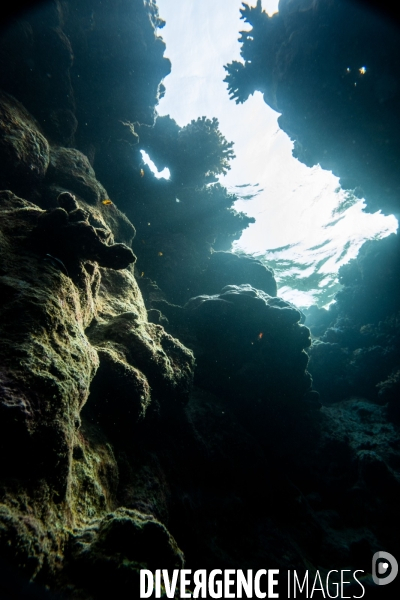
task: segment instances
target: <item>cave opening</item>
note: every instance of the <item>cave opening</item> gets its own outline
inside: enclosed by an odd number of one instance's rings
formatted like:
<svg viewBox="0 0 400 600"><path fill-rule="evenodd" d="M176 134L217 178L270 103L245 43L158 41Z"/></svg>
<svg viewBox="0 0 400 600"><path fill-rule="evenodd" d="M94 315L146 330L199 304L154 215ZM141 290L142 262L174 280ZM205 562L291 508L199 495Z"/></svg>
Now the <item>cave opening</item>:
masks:
<svg viewBox="0 0 400 600"><path fill-rule="evenodd" d="M263 573L277 569L306 586L324 581L326 573L340 573L342 598L356 592L349 573L368 599L395 577L400 549L397 522L400 499L400 243L395 231L399 214L400 40L396 26L383 30L377 17L367 17L355 0L280 0L279 11L269 18L260 0L253 7L235 0L168 2L173 13L167 14L165 0L147 0L54 0L15 19L0 38L0 442L5 459L0 462L0 597L67 597L73 600L138 597L141 573L225 572L228 589L231 573ZM336 597L339 583L326 577L327 596ZM339 289L333 303L334 275L339 265ZM382 552L392 571L383 574ZM188 17L195 17L196 39ZM163 29L162 14L173 27ZM236 40L239 29L244 53Z"/></svg>
<svg viewBox="0 0 400 600"><path fill-rule="evenodd" d="M157 167L147 152L143 150L140 150L144 164L148 166L150 170L156 179L166 179L166 180L170 179L170 171L168 167L164 167L160 172ZM140 173L144 176L144 170Z"/></svg>
<svg viewBox="0 0 400 600"><path fill-rule="evenodd" d="M249 31L252 26L240 19L241 0L204 1L200 3L188 3L183 0L159 0L160 15L167 22L160 33L166 43L166 54L172 63L172 71L165 81L166 91L157 108L158 115L170 115L181 127L199 116L218 117L221 133L234 143L235 158L230 163L230 170L218 180L237 196L236 209L255 219L233 245L233 252L254 256L274 269L279 288L279 295L303 308L313 305L326 306L332 302L335 294L341 287L338 278L339 268L357 256L359 249L366 240L383 238L397 231L398 224L395 215L376 209L365 212L366 204L360 186L342 188L338 177L318 163L307 165L296 158L298 141L291 139L279 126L280 113L268 106L268 95L256 90L244 102L236 103L229 97L226 83L224 65L236 60L243 63L238 32ZM368 79L371 70L359 61L360 68L344 71L349 76ZM262 0L262 9L270 16L278 14L278 0ZM245 34L245 39L254 43L253 35ZM329 153L329 146L323 152Z"/></svg>

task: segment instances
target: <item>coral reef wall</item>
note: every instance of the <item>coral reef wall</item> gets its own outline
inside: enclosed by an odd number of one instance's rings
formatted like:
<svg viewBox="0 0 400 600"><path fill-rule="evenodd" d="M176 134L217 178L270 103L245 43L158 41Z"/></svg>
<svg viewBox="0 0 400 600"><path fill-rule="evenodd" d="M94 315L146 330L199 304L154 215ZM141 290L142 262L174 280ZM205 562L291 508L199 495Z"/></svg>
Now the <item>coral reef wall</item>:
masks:
<svg viewBox="0 0 400 600"><path fill-rule="evenodd" d="M2 33L0 78L1 230L1 390L0 394L1 452L1 501L0 550L3 597L25 588L21 582L35 579L36 583L64 590L68 597L93 594L103 583L89 574L106 562L107 580L118 594L116 572L120 573L123 561L118 554L111 560L116 530L121 548L137 536L137 550L126 550L126 556L135 563L182 565L182 552L156 515L166 517L147 503L124 502L120 497L121 459L111 441L124 434L129 443L139 422L148 415L177 410L187 400L193 375L194 354L156 324L148 322L146 309L132 269L136 259L131 247L136 229L108 197L90 162L116 122L135 119L152 124L161 78L169 72L169 60L163 59L164 43L154 34L158 11L153 3L131 2L48 2L10 22ZM126 568L126 578L135 580L136 568ZM81 412L89 398L88 416Z"/></svg>
<svg viewBox="0 0 400 600"><path fill-rule="evenodd" d="M231 208L236 198L215 181L226 170L233 155L232 144L220 134L217 120L201 117L182 128L168 117L156 119L156 103L164 92L162 80L171 70L159 32L162 25L154 0L52 0L6 22L0 41L0 597L61 597L79 600L138 597L140 569L206 568L328 570L333 568L364 569L366 587L371 585L370 559L378 549L399 553L395 522L400 497L398 431L395 402L399 378L396 363L379 374L381 401L368 396L322 405L307 366L317 361L303 313L279 297L273 272L254 259L231 255L230 244L251 221ZM372 324L362 335L381 336L389 326L395 347L397 321L385 321L399 306L383 306L374 296L375 279L367 267L379 259L374 246L341 274L349 282L337 304L351 322ZM156 180L142 161L141 148L149 152L159 168L171 166L171 180ZM314 315L321 336L328 335L336 313ZM363 315L354 310L353 299L365 294L371 299ZM396 265L398 250L387 241L387 253ZM398 290L394 273L389 292ZM326 383L315 368L323 392Z"/></svg>
<svg viewBox="0 0 400 600"><path fill-rule="evenodd" d="M388 404L390 419L398 422L400 407L397 391L400 366L399 313L399 266L400 257L399 240L397 235L393 234L385 239L366 242L361 249L358 256L340 269L339 278L343 287L328 311L314 307L307 311L307 324L316 338L310 350L310 368L313 374L315 384L325 401L334 402L351 395L361 395L383 405Z"/></svg>

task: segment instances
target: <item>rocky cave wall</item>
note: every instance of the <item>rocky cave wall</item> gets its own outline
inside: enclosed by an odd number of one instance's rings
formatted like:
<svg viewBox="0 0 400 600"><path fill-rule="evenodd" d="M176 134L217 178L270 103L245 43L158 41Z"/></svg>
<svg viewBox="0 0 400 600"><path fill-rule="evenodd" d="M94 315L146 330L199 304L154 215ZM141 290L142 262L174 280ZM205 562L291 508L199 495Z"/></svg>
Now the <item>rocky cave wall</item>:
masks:
<svg viewBox="0 0 400 600"><path fill-rule="evenodd" d="M398 542L392 524L399 500L397 424L387 404L358 399L322 408L308 369L310 334L300 310L279 298L272 271L250 258L231 255L228 247L250 220L232 210L233 197L221 186L206 187L228 166L233 146L220 135L217 121L200 118L182 129L168 117L155 121L155 108L171 65L163 56L165 45L154 29L162 25L153 0L56 1L42 4L38 12L22 14L3 31L0 42L0 260L0 448L0 542L1 592L4 596L61 593L65 598L136 597L139 568L265 568L328 569L334 564L369 571L371 554L382 547L396 554ZM147 149L161 169L168 154L172 168L171 182L156 181L142 162L140 148ZM374 287L366 274L354 296ZM323 314L321 336L332 321ZM380 306L371 299L371 312ZM356 283L348 277L348 291Z"/></svg>
<svg viewBox="0 0 400 600"><path fill-rule="evenodd" d="M261 1L254 7L243 4L242 18L251 27L241 33L243 63L235 61L226 66L228 87L232 98L243 103L254 90L261 90L267 103L282 114L278 122L294 141L294 155L310 167L317 164L339 176L342 187L366 199L367 210L398 214L400 191L397 143L399 135L399 21L385 3L359 2L351 0L297 1L281 0L278 13L270 17L262 10ZM397 236L365 244L357 258L341 269L338 279L343 286L329 312L312 307L307 316L307 323L316 339L310 350L311 361L309 367L323 401L330 402L353 395L385 400L388 393L394 401L400 363L397 327L398 317L398 283L397 276L399 261ZM399 408L393 408L393 416Z"/></svg>

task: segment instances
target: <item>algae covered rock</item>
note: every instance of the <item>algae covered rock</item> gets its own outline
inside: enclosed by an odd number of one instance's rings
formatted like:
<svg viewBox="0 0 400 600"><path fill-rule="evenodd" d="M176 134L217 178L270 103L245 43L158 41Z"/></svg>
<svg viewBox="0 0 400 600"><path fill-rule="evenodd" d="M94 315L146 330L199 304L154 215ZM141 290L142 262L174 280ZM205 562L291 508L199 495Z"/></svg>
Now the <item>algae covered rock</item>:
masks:
<svg viewBox="0 0 400 600"><path fill-rule="evenodd" d="M164 525L150 515L143 514L136 510L121 508L108 514L102 519L73 537L71 541L71 560L67 569L74 581L91 592L107 594L128 598L129 591L134 598L139 591L139 570L145 568L152 570L159 569L181 569L184 564L184 557L176 542Z"/></svg>
<svg viewBox="0 0 400 600"><path fill-rule="evenodd" d="M111 233L105 229L93 227L89 222L89 213L78 207L69 212L64 208L60 207L41 215L31 237L33 245L47 255L51 253L50 257L59 259L64 264L70 264L73 269L82 260L96 262L102 266L115 269L124 269L137 260L130 248L122 243L116 244L110 243L112 239ZM66 193L60 195L60 198L66 198Z"/></svg>
<svg viewBox="0 0 400 600"><path fill-rule="evenodd" d="M1 464L1 496L4 506L1 522L0 547L1 555L22 570L26 577L47 582L55 580L65 558L63 549L68 529L73 523L77 533L90 521L115 508L120 465L103 434L92 435L89 424L82 422L81 409L88 401L92 415L100 407L101 417L97 421L104 425L109 416L105 409L111 389L115 421L126 425L121 431L129 438L132 428L154 399L168 403L187 399L191 384L194 360L191 352L157 325L148 323L146 310L132 272L123 268L117 271L99 266L93 255L87 261L85 238L79 251L79 237L71 236L70 254L74 254L73 272L64 272L57 258L43 253L47 244L58 244L67 251L69 237L80 223L99 246L111 249L88 223L71 219L75 210L73 196L64 196L60 202L67 207L47 212L10 192L1 192L0 313L1 317L0 430L1 451L9 458ZM41 223L50 218L54 234L44 235ZM169 545L169 533L158 523L156 530ZM114 558L114 568L118 570L119 558Z"/></svg>
<svg viewBox="0 0 400 600"><path fill-rule="evenodd" d="M99 201L101 197L106 197L106 193L103 187L96 179L93 169L87 157L77 150L70 148L57 147L52 148L47 179L47 184L55 183L79 195L84 200L90 204L95 204Z"/></svg>
<svg viewBox="0 0 400 600"><path fill-rule="evenodd" d="M48 142L41 132L37 123L20 102L3 92L0 93L0 189L12 189L18 193L28 192L32 185L36 184L44 178L50 161L50 150Z"/></svg>
<svg viewBox="0 0 400 600"><path fill-rule="evenodd" d="M14 559L17 567L23 567L29 575L31 577L37 574L43 565L45 553L49 550L50 545L45 528L41 522L33 514L21 514L13 507L8 506L4 504L0 504L0 561L9 560L10 550L15 552Z"/></svg>
<svg viewBox="0 0 400 600"><path fill-rule="evenodd" d="M98 365L97 352L89 345L84 331L92 316L86 307L93 303L90 282L86 289L87 296L63 273L30 248L29 237L43 213L39 208L6 192L1 194L2 208L0 283L2 289L1 300L1 342L0 351L2 356L1 439L3 450L10 452L10 460L3 465L3 471L14 477L49 478L60 498L64 498L67 490L71 446L79 420L79 413L88 396L90 382ZM17 446L24 443L25 453L17 452ZM96 276L95 272L91 275L82 269L88 280Z"/></svg>
<svg viewBox="0 0 400 600"><path fill-rule="evenodd" d="M125 312L105 322L96 322L87 333L92 344L99 350L101 357L101 366L98 374L93 383L95 389L101 391L101 397L110 398L109 408L99 410L100 418L104 419L109 411L114 412L112 404L118 396L118 402L126 403L127 410L122 410L120 405L117 411L123 420L144 416L150 401L151 393L162 400L183 401L187 400L193 377L194 358L192 352L165 331L162 326L141 320L136 312ZM109 378L110 370L114 371L113 377Z"/></svg>
<svg viewBox="0 0 400 600"><path fill-rule="evenodd" d="M73 591L60 572L65 573L65 545L70 527L77 533L119 506L118 487L121 458L111 446L122 432L128 441L135 424L143 418L152 401L168 406L186 401L193 381L194 355L159 325L148 323L146 309L131 267L136 258L129 246L135 232L134 227L108 198L85 156L73 149L52 148L48 155L49 144L38 130L27 112L12 99L8 103L20 117L17 125L23 130L36 131L39 146L29 145L30 135L11 136L9 158L17 175L10 182L11 189L18 189L18 167L28 163L43 147L51 161L43 160L41 174L29 180L31 188L28 200L10 191L0 191L0 359L0 451L8 457L0 466L0 558L17 567L25 578ZM155 530L168 546L170 537L164 526L158 523ZM18 154L20 141L27 138L26 154ZM124 425L119 433L106 425L111 422ZM115 569L122 568L123 555L113 561ZM146 517L151 538L154 518ZM112 420L106 407L112 394ZM81 412L87 402L89 418ZM105 436L101 426L110 434L110 440Z"/></svg>

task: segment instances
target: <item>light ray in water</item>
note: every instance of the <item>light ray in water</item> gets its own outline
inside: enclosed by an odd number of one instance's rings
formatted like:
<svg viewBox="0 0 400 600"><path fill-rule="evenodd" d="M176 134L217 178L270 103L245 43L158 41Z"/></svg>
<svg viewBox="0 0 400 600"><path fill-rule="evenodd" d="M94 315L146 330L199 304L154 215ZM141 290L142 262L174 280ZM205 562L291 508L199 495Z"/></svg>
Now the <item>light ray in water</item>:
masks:
<svg viewBox="0 0 400 600"><path fill-rule="evenodd" d="M235 159L231 163L231 170L219 181L239 198L234 207L257 219L234 245L234 250L255 255L275 269L280 295L302 306L317 302L321 305L329 303L338 287L337 273L340 266L356 256L364 240L384 237L397 230L397 220L392 216L385 216L380 213L368 214L363 211L365 204L354 194L341 191L338 178L316 166L310 169L292 157L293 144L285 133L280 130L277 121L279 114L266 105L260 92L256 92L243 104L236 105L228 96L223 65L241 59L237 33L246 26L240 19L241 0L203 0L197 3L184 0L158 0L160 16L166 20L166 26L160 32L167 45L166 54L172 63L172 73L165 79L166 93L158 108L159 115L169 114L182 126L203 115L218 118L221 131L227 140L234 142ZM278 0L262 0L263 9L271 14L277 11ZM255 5L255 0L248 4Z"/></svg>

